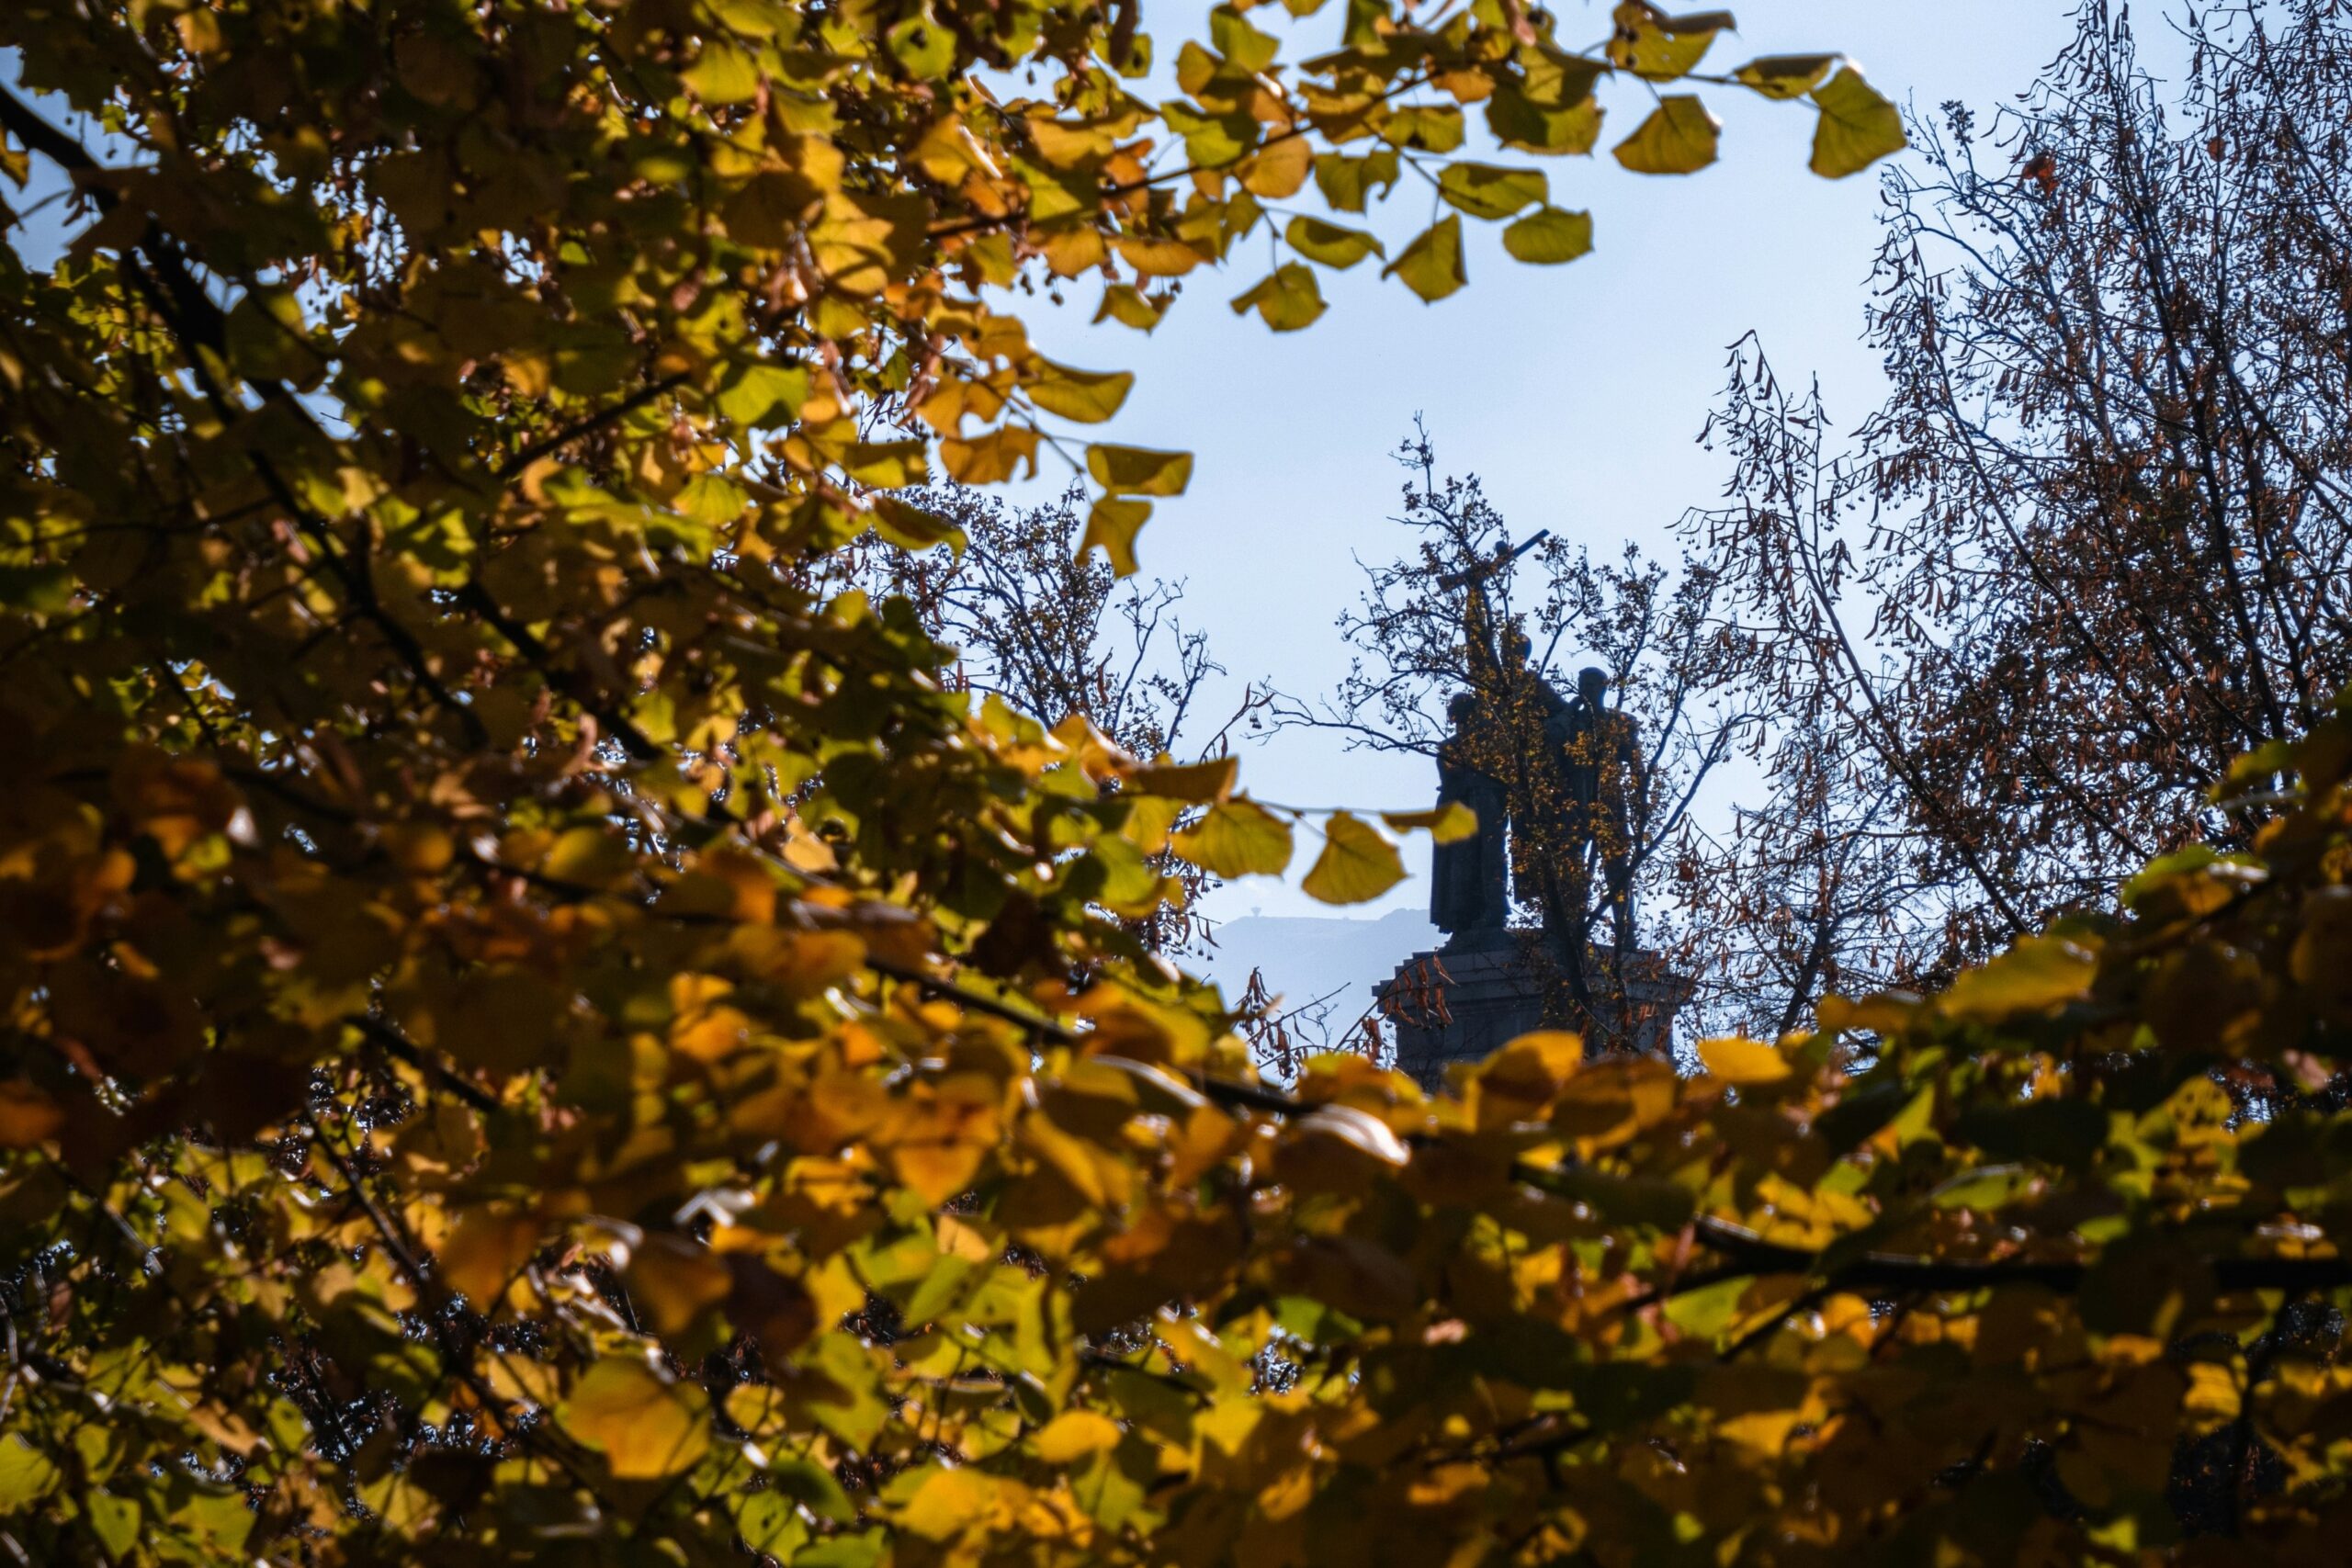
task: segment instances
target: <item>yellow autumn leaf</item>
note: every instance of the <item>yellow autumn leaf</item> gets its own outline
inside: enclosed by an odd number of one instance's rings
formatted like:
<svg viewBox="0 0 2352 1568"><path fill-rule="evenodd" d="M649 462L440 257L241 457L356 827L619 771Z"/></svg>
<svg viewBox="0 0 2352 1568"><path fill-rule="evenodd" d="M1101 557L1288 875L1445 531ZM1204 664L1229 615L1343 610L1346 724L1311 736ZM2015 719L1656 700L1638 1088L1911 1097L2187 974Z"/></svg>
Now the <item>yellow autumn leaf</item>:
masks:
<svg viewBox="0 0 2352 1568"><path fill-rule="evenodd" d="M1827 178L1841 178L1862 170L1879 159L1902 150L1908 144L1899 111L1849 64L1811 95L1819 111L1811 164L1814 173Z"/></svg>
<svg viewBox="0 0 2352 1568"><path fill-rule="evenodd" d="M1121 1428L1111 1418L1092 1411L1071 1409L1056 1417L1031 1438L1032 1452L1043 1462L1059 1466L1068 1466L1092 1453L1115 1446L1122 1437Z"/></svg>
<svg viewBox="0 0 2352 1568"><path fill-rule="evenodd" d="M571 1438L604 1451L612 1475L622 1480L660 1480L691 1468L708 1449L710 1438L700 1389L673 1383L653 1371L642 1359L622 1355L598 1359L581 1379L560 1408L560 1424Z"/></svg>
<svg viewBox="0 0 2352 1568"><path fill-rule="evenodd" d="M1171 847L1178 855L1215 875L1228 878L1250 874L1279 874L1289 863L1293 852L1293 832L1289 822L1246 797L1227 800L1213 806L1197 824L1174 835Z"/></svg>
<svg viewBox="0 0 2352 1568"><path fill-rule="evenodd" d="M1634 173L1657 175L1690 174L1716 162L1720 125L1696 96L1678 95L1666 96L1632 136L1613 149L1620 164Z"/></svg>
<svg viewBox="0 0 2352 1568"><path fill-rule="evenodd" d="M1089 472L1112 495L1174 496L1182 493L1189 484L1193 465L1192 454L1094 443L1087 447Z"/></svg>
<svg viewBox="0 0 2352 1568"><path fill-rule="evenodd" d="M490 1313L537 1247L540 1232L538 1221L530 1213L498 1205L476 1205L461 1212L436 1252L436 1272L446 1287L465 1296L476 1311Z"/></svg>
<svg viewBox="0 0 2352 1568"><path fill-rule="evenodd" d="M1040 359L1037 378L1029 385L1030 396L1039 408L1077 423L1093 423L1107 421L1119 411L1136 379L1131 372L1091 372L1080 370Z"/></svg>
<svg viewBox="0 0 2352 1568"><path fill-rule="evenodd" d="M1133 576L1139 567L1134 551L1135 539L1153 510L1149 501L1102 496L1091 504L1079 552L1081 557L1100 547L1117 578Z"/></svg>
<svg viewBox="0 0 2352 1568"><path fill-rule="evenodd" d="M1611 62L1648 81L1672 80L1688 74L1702 59L1718 34L1736 25L1731 12L1719 10L1679 16L1668 15L1645 0L1624 0L1612 12L1613 31L1607 51Z"/></svg>
<svg viewBox="0 0 2352 1568"><path fill-rule="evenodd" d="M1337 813L1325 824L1325 845L1301 886L1303 891L1319 901L1335 904L1363 903L1377 898L1405 878L1405 869L1396 846L1377 829L1347 812Z"/></svg>
<svg viewBox="0 0 2352 1568"><path fill-rule="evenodd" d="M1444 845L1463 841L1476 835L1480 825L1475 810L1459 801L1449 801L1427 811L1382 813L1382 819L1386 826L1397 831L1428 830L1436 844Z"/></svg>
<svg viewBox="0 0 2352 1568"><path fill-rule="evenodd" d="M1700 1042L1696 1049L1707 1075L1735 1086L1770 1084L1789 1078L1793 1069L1786 1058L1774 1046L1739 1038L1721 1038Z"/></svg>
<svg viewBox="0 0 2352 1568"><path fill-rule="evenodd" d="M1948 1019L1991 1023L2018 1013L2048 1011L2086 995L2097 965L2091 953L2064 940L2037 935L2020 941L2006 953L1959 975L1939 1000L1939 1009Z"/></svg>
<svg viewBox="0 0 2352 1568"><path fill-rule="evenodd" d="M1182 764L1163 761L1134 770L1127 775L1126 787L1136 792L1193 804L1211 804L1229 797L1238 775L1238 759L1229 756Z"/></svg>

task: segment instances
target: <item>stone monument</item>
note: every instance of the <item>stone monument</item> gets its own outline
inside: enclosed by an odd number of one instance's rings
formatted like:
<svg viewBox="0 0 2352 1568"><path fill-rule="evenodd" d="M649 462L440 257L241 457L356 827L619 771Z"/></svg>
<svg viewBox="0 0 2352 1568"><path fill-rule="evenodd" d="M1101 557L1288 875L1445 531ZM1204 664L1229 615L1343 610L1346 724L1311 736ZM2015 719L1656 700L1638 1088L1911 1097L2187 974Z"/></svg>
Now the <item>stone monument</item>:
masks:
<svg viewBox="0 0 2352 1568"><path fill-rule="evenodd" d="M1541 876L1544 867L1532 862L1538 841L1574 863L1578 880L1589 851L1600 862L1611 952L1624 956L1609 983L1589 986L1609 995L1601 1030L1646 1053L1668 1050L1673 1018L1692 989L1658 953L1634 948L1629 853L1621 800L1610 800L1602 780L1611 768L1640 770L1641 757L1631 716L1606 705L1608 675L1597 668L1581 671L1577 697L1566 700L1527 663L1524 637L1482 637L1483 593L1473 584L1470 630L1506 692L1518 684L1542 711L1547 831L1537 835L1511 818L1509 790L1478 764L1497 752L1478 695L1464 692L1450 704L1451 732L1438 749L1439 803L1462 803L1479 818L1476 833L1433 851L1430 919L1448 938L1439 949L1412 955L1374 994L1396 1041L1396 1066L1431 1089L1440 1086L1450 1063L1479 1060L1517 1035L1543 1027L1545 991L1561 961L1552 933L1539 927L1511 927L1509 880ZM1601 982L1602 959L1586 950L1588 982Z"/></svg>

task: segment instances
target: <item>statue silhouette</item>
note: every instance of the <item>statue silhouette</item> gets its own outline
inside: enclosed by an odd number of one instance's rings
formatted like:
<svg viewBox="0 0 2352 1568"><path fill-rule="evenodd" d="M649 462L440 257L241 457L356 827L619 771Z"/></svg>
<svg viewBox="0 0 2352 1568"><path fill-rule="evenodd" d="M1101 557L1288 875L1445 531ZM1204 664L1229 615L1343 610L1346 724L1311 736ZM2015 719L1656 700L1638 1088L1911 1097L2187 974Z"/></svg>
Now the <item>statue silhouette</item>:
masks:
<svg viewBox="0 0 2352 1568"><path fill-rule="evenodd" d="M1475 765L1479 732L1479 702L1466 692L1454 697L1449 708L1453 734L1439 749L1439 805L1460 802L1478 818L1477 830L1467 839L1438 845L1432 853L1431 923L1453 938L1448 947L1466 945L1477 936L1504 930L1508 919L1505 849L1507 798L1503 784Z"/></svg>

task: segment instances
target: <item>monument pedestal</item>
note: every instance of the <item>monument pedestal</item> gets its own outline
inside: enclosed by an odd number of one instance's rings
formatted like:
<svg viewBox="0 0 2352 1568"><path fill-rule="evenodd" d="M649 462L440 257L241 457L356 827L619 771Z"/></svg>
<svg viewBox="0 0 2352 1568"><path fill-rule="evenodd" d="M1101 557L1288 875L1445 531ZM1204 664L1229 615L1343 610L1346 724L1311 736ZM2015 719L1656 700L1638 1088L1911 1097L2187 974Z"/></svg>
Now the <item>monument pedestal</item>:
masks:
<svg viewBox="0 0 2352 1568"><path fill-rule="evenodd" d="M1431 1091L1442 1086L1449 1064L1481 1060L1516 1036L1541 1029L1547 959L1534 945L1542 939L1533 931L1468 932L1438 950L1413 954L1374 993L1396 1043L1396 1066ZM1670 1047L1673 1018L1693 991L1690 978L1669 973L1662 954L1642 950L1626 956L1628 1021L1609 1032L1630 1035L1633 1047L1644 1053L1665 1054Z"/></svg>

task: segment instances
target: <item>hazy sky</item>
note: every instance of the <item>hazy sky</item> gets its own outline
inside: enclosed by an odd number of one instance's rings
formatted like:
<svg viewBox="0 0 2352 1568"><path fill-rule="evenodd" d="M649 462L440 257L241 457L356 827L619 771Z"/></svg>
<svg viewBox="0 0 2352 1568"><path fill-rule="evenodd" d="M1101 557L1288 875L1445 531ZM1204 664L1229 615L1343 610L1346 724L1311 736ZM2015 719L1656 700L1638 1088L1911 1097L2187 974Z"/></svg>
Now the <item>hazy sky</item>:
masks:
<svg viewBox="0 0 2352 1568"><path fill-rule="evenodd" d="M1875 362L1858 342L1881 205L1875 171L1831 184L1807 172L1812 113L1713 88L1708 100L1725 123L1721 163L1690 178L1636 178L1607 158L1543 160L1557 205L1594 211L1597 251L1566 267L1521 267L1500 252L1498 225L1470 223L1469 288L1433 307L1377 278L1371 264L1323 280L1331 309L1311 330L1277 336L1225 304L1265 272L1261 256L1191 279L1183 300L1150 339L1116 325L1088 326L1098 290L1081 283L1063 312L1036 311L1032 335L1055 356L1092 368L1132 367L1140 378L1111 438L1194 451L1199 460L1188 494L1160 505L1139 547L1145 571L1188 580L1190 609L1235 677L1270 675L1301 695L1328 689L1346 663L1331 623L1362 581L1352 558L1386 558L1406 533L1391 523L1403 474L1387 457L1420 412L1449 470L1478 472L1519 537L1544 526L1611 554L1629 536L1671 550L1670 527L1686 508L1715 497L1722 469L1693 440L1724 377L1727 345L1755 328L1784 377L1819 373L1833 417L1850 428L1882 386ZM2073 30L2066 0L1750 0L1737 6L1740 34L1718 40L1707 67L1725 69L1757 54L1842 49L1889 97L1927 111L1953 97L1984 110L2023 89ZM1335 741L1293 734L1243 751L1244 786L1283 803L1391 807L1424 802L1435 786L1426 761L1342 752ZM1212 895L1213 915L1332 913L1272 880L1251 879ZM1204 8L1164 4L1144 13L1165 58ZM1428 220L1420 200L1401 195L1380 226L1393 244ZM1366 915L1426 900L1419 875ZM1338 28L1336 4L1304 25L1311 40ZM1640 109L1620 99L1607 130L1630 131ZM1605 6L1589 10L1596 39L1607 29Z"/></svg>

